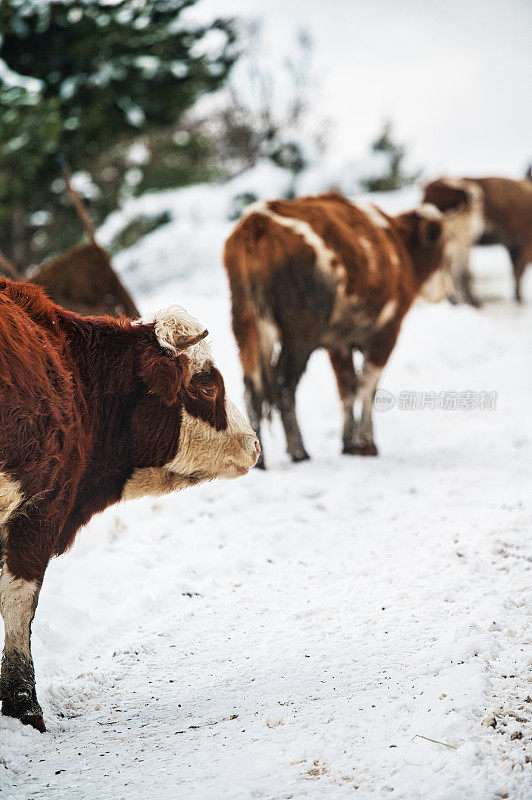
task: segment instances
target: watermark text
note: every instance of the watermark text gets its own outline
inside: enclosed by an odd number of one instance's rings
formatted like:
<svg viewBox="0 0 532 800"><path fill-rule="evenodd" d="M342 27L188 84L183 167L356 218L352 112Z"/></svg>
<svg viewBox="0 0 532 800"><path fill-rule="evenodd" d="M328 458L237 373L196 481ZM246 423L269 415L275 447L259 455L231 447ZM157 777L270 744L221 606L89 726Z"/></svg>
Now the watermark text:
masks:
<svg viewBox="0 0 532 800"><path fill-rule="evenodd" d="M452 390L423 391L403 390L396 395L385 389L378 389L375 396L374 403L375 409L380 412L388 411L394 408L403 411L437 410L454 411L490 411L495 410L497 401L497 392L486 390L475 391L471 390L464 390L460 391Z"/></svg>

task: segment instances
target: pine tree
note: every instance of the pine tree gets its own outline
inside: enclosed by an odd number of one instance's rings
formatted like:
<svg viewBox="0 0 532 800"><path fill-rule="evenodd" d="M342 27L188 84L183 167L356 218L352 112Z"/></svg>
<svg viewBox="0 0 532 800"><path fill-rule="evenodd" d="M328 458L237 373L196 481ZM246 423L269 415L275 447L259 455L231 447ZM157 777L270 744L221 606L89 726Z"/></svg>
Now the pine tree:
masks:
<svg viewBox="0 0 532 800"><path fill-rule="evenodd" d="M183 23L182 12L195 4L196 0L121 0L117 2L66 0L2 0L0 7L0 57L9 68L0 72L0 237L14 261L31 261L30 243L35 231L32 221L38 211L58 216L68 214L60 189L58 158L66 159L72 171L88 171L102 200L95 207L96 216L110 209L120 192L121 180L107 181L98 172L98 166L113 153L123 152L137 137L173 126L201 94L217 89L224 81L235 58L235 35L232 20L217 20L210 25L199 27ZM71 215L69 237L73 241L80 231Z"/></svg>
<svg viewBox="0 0 532 800"><path fill-rule="evenodd" d="M409 173L404 171L403 163L406 155L405 147L396 141L393 134L392 122L386 121L380 134L370 147L374 153L382 153L386 158L386 170L381 174L374 177L366 178L361 181L363 189L369 192L386 191L392 191L413 183L419 178L419 173Z"/></svg>

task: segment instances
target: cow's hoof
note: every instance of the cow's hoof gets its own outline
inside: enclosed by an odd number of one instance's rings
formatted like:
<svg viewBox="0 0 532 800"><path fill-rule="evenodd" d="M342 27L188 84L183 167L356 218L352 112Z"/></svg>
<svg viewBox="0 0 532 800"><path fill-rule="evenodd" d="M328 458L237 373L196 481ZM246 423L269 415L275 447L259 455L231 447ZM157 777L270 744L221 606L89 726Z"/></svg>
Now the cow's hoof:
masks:
<svg viewBox="0 0 532 800"><path fill-rule="evenodd" d="M308 460L310 460L310 456L308 454L305 450L301 450L290 454L292 462L297 463Z"/></svg>
<svg viewBox="0 0 532 800"><path fill-rule="evenodd" d="M35 697L33 697L29 691L25 690L17 693L15 698L12 697L4 699L2 705L2 712L4 715L19 719L25 725L29 725L42 733L46 731L45 723L43 719L42 710Z"/></svg>
<svg viewBox="0 0 532 800"><path fill-rule="evenodd" d="M364 456L378 456L378 451L374 443L367 443L365 444L359 444L354 446L353 454Z"/></svg>
<svg viewBox="0 0 532 800"><path fill-rule="evenodd" d="M356 445L352 444L344 444L342 451L342 454L353 455L357 453Z"/></svg>

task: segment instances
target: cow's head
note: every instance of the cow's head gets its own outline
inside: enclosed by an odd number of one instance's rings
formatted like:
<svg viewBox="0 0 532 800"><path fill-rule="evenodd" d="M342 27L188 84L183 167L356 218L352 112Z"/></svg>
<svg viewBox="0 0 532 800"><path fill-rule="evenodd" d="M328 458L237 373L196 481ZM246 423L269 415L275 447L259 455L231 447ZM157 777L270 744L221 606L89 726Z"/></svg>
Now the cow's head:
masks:
<svg viewBox="0 0 532 800"><path fill-rule="evenodd" d="M395 219L398 228L402 234L405 244L409 252L419 284L419 295L430 302L437 302L448 297L451 291L452 284L445 256L446 236L444 215L434 206L430 204L424 204L414 210L398 215Z"/></svg>
<svg viewBox="0 0 532 800"><path fill-rule="evenodd" d="M233 403L226 395L223 377L215 365L210 348L206 341L207 331L181 307L172 307L138 323L138 374L145 388L134 416L133 430L143 426L146 433L140 436L141 443L138 447L132 443L137 468L124 490L124 498L150 494L161 494L215 478L235 478L245 474L256 463L260 450L257 436ZM142 456L143 445L150 456ZM152 439L148 444L145 439L151 433Z"/></svg>
<svg viewBox="0 0 532 800"><path fill-rule="evenodd" d="M446 237L449 242L457 241L461 246L470 246L479 239L483 232L485 226L483 192L479 185L472 180L451 178L440 178L424 186L423 202L436 206L445 215Z"/></svg>
<svg viewBox="0 0 532 800"><path fill-rule="evenodd" d="M444 214L446 235L446 258L454 285L455 298L464 298L463 282L465 270L468 264L471 247L480 239L486 228L483 193L479 185L473 181L466 179L440 178L424 186L424 201L433 204Z"/></svg>

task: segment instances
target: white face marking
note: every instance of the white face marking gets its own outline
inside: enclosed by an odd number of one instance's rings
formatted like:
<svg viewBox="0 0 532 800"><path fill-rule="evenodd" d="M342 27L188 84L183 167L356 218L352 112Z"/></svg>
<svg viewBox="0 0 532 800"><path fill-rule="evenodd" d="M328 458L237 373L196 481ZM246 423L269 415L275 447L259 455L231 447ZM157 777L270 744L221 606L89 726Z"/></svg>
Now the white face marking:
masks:
<svg viewBox="0 0 532 800"><path fill-rule="evenodd" d="M218 478L235 478L246 474L254 465L257 459L256 443L256 435L244 417L229 398L225 398L228 426L226 430L218 431L204 421L190 415L183 409L177 456L161 468L142 468L136 470L124 487L121 499L125 500L137 498L147 495L156 496L162 495Z"/></svg>
<svg viewBox="0 0 532 800"><path fill-rule="evenodd" d="M470 275L469 259L472 246L476 243L486 228L483 210L483 200L481 188L474 184L466 185L464 181L461 187L467 191L469 199L468 205L463 205L445 212L444 217L445 247L445 264L451 275L454 286L455 296L465 300L464 289L464 276Z"/></svg>
<svg viewBox="0 0 532 800"><path fill-rule="evenodd" d="M481 236L485 228L484 208L483 193L481 188L473 181L469 181L465 179L449 178L444 178L439 182L444 185L463 191L468 195L468 208L461 207L454 210L452 209L444 213L445 220L451 220L456 216L464 216L469 219L470 234L473 242Z"/></svg>
<svg viewBox="0 0 532 800"><path fill-rule="evenodd" d="M122 501L147 495L158 496L220 477L237 477L246 473L257 461L256 436L249 424L227 395L225 401L228 426L226 430L218 431L208 423L187 413L183 406L178 447L178 451L173 459L161 468L150 467L137 469L126 483L121 496ZM176 346L181 338L202 333L205 328L178 305L145 318L134 324L154 324L155 333L161 346L176 353L178 349ZM202 340L196 344L180 350L188 357L193 374L214 366L210 347Z"/></svg>
<svg viewBox="0 0 532 800"><path fill-rule="evenodd" d="M9 517L21 502L23 498L18 482L14 480L4 473L0 472L0 524L5 523Z"/></svg>
<svg viewBox="0 0 532 800"><path fill-rule="evenodd" d="M173 474L185 476L198 474L205 475L205 480L229 476L225 474L229 468L234 467L236 472L231 477L246 473L254 464L256 459L255 441L256 436L249 424L231 400L226 397L227 430L216 431L212 426L200 419L193 417L183 410L178 453L172 461L165 465L164 469Z"/></svg>
<svg viewBox="0 0 532 800"><path fill-rule="evenodd" d="M28 581L12 576L5 564L0 575L0 612L4 620L5 632L5 649L9 651L14 649L28 656L30 655L30 626L34 613L38 588L37 584L33 581Z"/></svg>
<svg viewBox="0 0 532 800"><path fill-rule="evenodd" d="M423 283L420 289L419 296L426 301L434 303L439 302L449 297L452 290L452 282L450 274L446 268L440 268L430 275L428 279Z"/></svg>

